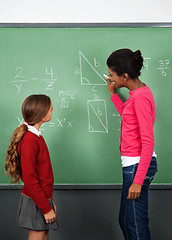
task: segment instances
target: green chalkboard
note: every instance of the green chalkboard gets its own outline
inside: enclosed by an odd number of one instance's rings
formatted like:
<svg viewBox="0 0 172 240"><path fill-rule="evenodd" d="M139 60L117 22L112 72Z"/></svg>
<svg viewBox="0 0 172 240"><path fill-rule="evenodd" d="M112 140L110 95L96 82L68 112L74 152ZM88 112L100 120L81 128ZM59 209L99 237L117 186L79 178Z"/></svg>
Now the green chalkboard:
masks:
<svg viewBox="0 0 172 240"><path fill-rule="evenodd" d="M158 156L158 163L159 171L153 183L172 183L171 171L172 167L171 157L172 153L171 141L172 131L171 123L172 115L172 80L172 28L166 28L0 28L0 108L1 112L0 123L0 184L9 183L8 179L4 175L5 152L10 140L13 130L22 123L21 106L25 98L31 94L40 93L49 95L53 101L54 111L52 120L41 127L42 134L46 141L50 152L56 184L114 184L122 182L119 147L120 135L120 118L110 99L103 73L107 73L106 58L115 50L120 48L141 49L144 59L144 68L140 79L147 84L152 90L155 98L156 106L155 137L155 150ZM125 99L129 96L128 91L124 89L121 93Z"/></svg>

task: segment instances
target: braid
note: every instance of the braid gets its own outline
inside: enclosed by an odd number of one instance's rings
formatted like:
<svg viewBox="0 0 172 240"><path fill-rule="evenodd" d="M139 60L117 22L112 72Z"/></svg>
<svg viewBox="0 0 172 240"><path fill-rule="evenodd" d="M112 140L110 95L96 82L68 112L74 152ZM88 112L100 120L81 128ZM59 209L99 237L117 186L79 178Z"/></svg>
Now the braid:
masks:
<svg viewBox="0 0 172 240"><path fill-rule="evenodd" d="M21 168L20 159L17 151L18 145L28 130L27 126L23 124L23 125L20 126L15 130L11 139L11 142L7 150L5 168L5 174L9 176L12 183L19 183L20 177L21 179L22 172Z"/></svg>

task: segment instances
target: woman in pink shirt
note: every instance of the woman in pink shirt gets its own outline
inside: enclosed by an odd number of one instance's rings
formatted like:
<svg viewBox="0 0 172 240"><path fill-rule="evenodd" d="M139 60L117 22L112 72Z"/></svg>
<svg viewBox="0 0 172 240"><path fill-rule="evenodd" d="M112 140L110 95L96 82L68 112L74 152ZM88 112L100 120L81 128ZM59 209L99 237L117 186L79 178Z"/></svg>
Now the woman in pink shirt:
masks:
<svg viewBox="0 0 172 240"><path fill-rule="evenodd" d="M155 107L154 98L152 93L148 86L139 80L140 72L143 65L143 58L140 51L133 52L128 49L121 49L112 53L109 57L107 61L109 76L106 77L108 88L111 95L111 100L114 104L121 117L121 131L120 148L123 171L123 183L121 195L121 201L119 217L119 223L125 239L128 240L150 240L150 233L148 225L148 188L157 170L156 155L154 151L154 136L153 129L155 117ZM125 87L129 89L130 96L124 104L116 92L120 87Z"/></svg>

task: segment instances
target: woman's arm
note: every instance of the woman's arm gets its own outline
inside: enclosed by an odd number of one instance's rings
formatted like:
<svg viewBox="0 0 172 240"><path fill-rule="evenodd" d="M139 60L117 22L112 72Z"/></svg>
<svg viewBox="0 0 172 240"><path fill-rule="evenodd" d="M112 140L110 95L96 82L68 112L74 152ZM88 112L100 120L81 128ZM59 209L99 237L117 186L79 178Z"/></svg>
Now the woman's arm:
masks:
<svg viewBox="0 0 172 240"><path fill-rule="evenodd" d="M151 101L150 101L149 97L148 97L144 95L140 95L139 98L136 99L135 104L135 110L139 126L141 140L142 146L140 160L133 183L129 189L128 195L128 199L135 199L140 196L142 185L149 167L151 160L153 152L154 144L153 122L153 116L154 112Z"/></svg>
<svg viewBox="0 0 172 240"><path fill-rule="evenodd" d="M114 104L117 110L121 117L122 113L124 104L116 92L117 89L114 83L109 81L110 80L106 79L107 81L108 89L111 95L111 100Z"/></svg>
<svg viewBox="0 0 172 240"><path fill-rule="evenodd" d="M135 183L142 185L149 167L151 160L153 152L154 146L154 137L153 126L154 120L153 122L154 115L153 117L154 112L152 104L149 98L149 97L142 95L141 94L135 103L135 108L136 114L138 121L140 133L142 147L141 152L140 160L134 180Z"/></svg>

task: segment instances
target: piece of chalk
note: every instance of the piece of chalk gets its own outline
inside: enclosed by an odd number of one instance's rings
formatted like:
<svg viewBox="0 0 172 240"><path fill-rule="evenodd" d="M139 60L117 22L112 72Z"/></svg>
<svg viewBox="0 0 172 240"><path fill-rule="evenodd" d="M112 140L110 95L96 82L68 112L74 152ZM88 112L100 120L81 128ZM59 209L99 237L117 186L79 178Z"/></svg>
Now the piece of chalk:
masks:
<svg viewBox="0 0 172 240"><path fill-rule="evenodd" d="M103 74L105 78L109 79L109 77L105 74Z"/></svg>

